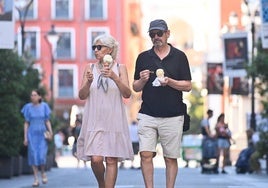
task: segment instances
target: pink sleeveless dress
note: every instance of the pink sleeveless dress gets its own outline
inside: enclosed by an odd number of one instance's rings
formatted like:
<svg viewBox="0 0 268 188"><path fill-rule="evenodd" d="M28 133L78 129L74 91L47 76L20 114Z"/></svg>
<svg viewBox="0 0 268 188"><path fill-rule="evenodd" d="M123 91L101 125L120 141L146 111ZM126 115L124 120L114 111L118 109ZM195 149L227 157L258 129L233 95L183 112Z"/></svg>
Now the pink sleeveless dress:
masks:
<svg viewBox="0 0 268 188"><path fill-rule="evenodd" d="M126 113L125 106L123 103L122 97L120 92L114 81L109 78L104 78L103 81L107 80L108 85L107 92L104 91L103 87L98 87L98 80L100 73L98 68L98 64L94 64L92 72L93 72L94 79L91 85L89 97L86 100L83 116L82 126L80 134L77 143L77 154L78 158L86 161L90 160L90 156L118 157L120 161L128 159L133 160L133 151L130 137L129 133ZM118 64L113 64L112 70L118 75L119 74L119 70Z"/></svg>

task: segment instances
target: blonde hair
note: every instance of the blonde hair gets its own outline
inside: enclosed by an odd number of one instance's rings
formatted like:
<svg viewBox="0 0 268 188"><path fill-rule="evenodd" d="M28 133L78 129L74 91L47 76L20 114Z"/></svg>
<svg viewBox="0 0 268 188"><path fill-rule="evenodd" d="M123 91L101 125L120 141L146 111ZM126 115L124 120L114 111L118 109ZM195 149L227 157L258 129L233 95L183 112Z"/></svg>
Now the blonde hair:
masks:
<svg viewBox="0 0 268 188"><path fill-rule="evenodd" d="M119 44L111 35L105 34L103 35L97 36L94 40L93 44L95 45L97 41L99 41L104 45L112 49L112 51L110 55L111 55L113 59L116 59L118 51L119 45Z"/></svg>

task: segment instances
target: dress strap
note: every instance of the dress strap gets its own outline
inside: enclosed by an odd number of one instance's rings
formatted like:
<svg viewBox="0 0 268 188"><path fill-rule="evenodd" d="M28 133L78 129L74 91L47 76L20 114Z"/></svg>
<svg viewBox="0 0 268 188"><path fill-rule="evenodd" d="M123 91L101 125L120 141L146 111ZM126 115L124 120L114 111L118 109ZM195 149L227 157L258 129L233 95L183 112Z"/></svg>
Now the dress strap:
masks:
<svg viewBox="0 0 268 188"><path fill-rule="evenodd" d="M93 71L94 65L94 63L92 63L91 66L91 71Z"/></svg>
<svg viewBox="0 0 268 188"><path fill-rule="evenodd" d="M118 74L120 75L120 65L121 64L117 63Z"/></svg>

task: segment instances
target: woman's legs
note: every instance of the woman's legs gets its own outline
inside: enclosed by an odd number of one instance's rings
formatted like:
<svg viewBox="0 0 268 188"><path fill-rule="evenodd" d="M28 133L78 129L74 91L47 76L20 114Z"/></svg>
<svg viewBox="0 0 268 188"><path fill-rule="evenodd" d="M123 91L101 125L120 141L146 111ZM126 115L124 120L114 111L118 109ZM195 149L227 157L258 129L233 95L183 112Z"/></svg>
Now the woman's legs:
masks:
<svg viewBox="0 0 268 188"><path fill-rule="evenodd" d="M217 153L217 159L216 163L218 167L219 169L220 167L220 160L221 154L221 150L222 149L218 148Z"/></svg>
<svg viewBox="0 0 268 188"><path fill-rule="evenodd" d="M47 181L47 177L45 171L45 165L42 165L40 166L41 168L42 182L44 184L46 184L48 180Z"/></svg>
<svg viewBox="0 0 268 188"><path fill-rule="evenodd" d="M91 161L91 166L94 174L97 180L99 187L100 188L105 188L105 181L104 177L105 169L103 162L103 157L99 156L92 156Z"/></svg>
<svg viewBox="0 0 268 188"><path fill-rule="evenodd" d="M222 168L222 172L225 173L226 173L224 169L224 168L226 164L226 162L228 158L228 148L224 148L223 151L223 155Z"/></svg>
<svg viewBox="0 0 268 188"><path fill-rule="evenodd" d="M39 186L38 173L38 167L33 165L32 166L33 171L34 179L33 187L38 187Z"/></svg>
<svg viewBox="0 0 268 188"><path fill-rule="evenodd" d="M34 176L35 181L36 180L38 180L38 167L33 165L32 167Z"/></svg>
<svg viewBox="0 0 268 188"><path fill-rule="evenodd" d="M118 170L118 158L111 157L107 157L106 160L106 170L103 162L103 157L99 156L92 156L91 161L91 166L94 174L97 180L99 187L100 188L114 188L117 176Z"/></svg>
<svg viewBox="0 0 268 188"><path fill-rule="evenodd" d="M117 178L118 168L118 158L112 157L107 157L106 160L106 167L105 184L105 188L113 188L115 187L115 183Z"/></svg>

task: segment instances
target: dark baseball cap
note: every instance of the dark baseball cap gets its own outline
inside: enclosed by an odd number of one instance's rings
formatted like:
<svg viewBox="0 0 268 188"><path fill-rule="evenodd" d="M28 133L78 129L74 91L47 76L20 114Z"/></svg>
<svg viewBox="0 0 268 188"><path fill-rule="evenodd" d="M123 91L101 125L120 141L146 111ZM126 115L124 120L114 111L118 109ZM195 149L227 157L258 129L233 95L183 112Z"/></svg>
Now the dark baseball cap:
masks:
<svg viewBox="0 0 268 188"><path fill-rule="evenodd" d="M155 19L157 20L154 20L150 22L149 31L154 30L160 30L164 31L168 30L168 28L167 24L164 20L160 19Z"/></svg>

